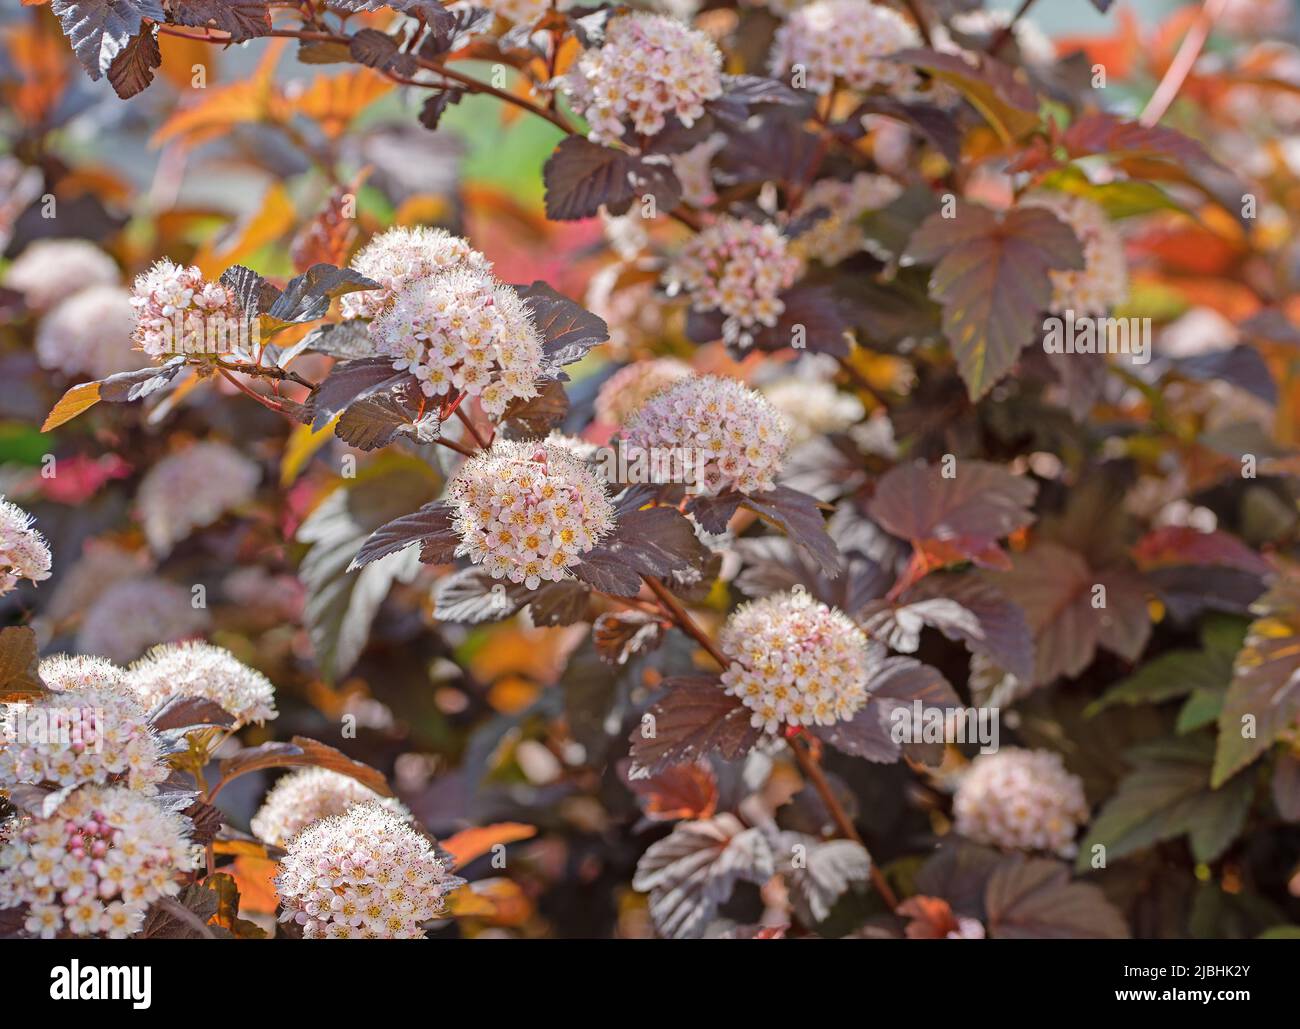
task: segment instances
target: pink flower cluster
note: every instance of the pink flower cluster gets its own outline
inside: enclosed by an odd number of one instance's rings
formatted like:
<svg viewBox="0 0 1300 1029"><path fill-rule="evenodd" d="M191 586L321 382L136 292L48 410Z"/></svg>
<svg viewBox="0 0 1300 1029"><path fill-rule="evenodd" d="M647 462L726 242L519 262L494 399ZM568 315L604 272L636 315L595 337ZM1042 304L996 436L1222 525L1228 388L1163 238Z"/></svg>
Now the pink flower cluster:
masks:
<svg viewBox="0 0 1300 1029"><path fill-rule="evenodd" d="M537 589L543 581L556 581L571 577L569 569L615 527L614 511L602 483L592 471L563 446L541 441L497 441L492 448L466 461L448 487L448 495L455 512L454 527L463 540L457 550L496 577Z"/></svg>
<svg viewBox="0 0 1300 1029"><path fill-rule="evenodd" d="M741 606L730 616L719 637L722 650L732 662L722 676L723 688L752 710L751 725L776 733L781 726L830 725L851 719L867 700L868 638L849 616L816 600L800 589L788 593L776 594Z"/></svg>
<svg viewBox="0 0 1300 1029"><path fill-rule="evenodd" d="M370 802L376 803L405 819L410 820L410 812L396 799L382 797L354 778L323 768L305 768L282 777L266 795L261 806L250 822L251 829L260 839L278 846L284 846L290 838L312 823L324 818L344 815L353 805Z"/></svg>
<svg viewBox="0 0 1300 1029"><path fill-rule="evenodd" d="M665 15L634 13L611 20L601 47L585 51L562 84L575 110L590 122L590 139L601 144L624 140L628 122L638 136L652 136L663 129L670 114L688 128L705 113L705 102L722 95L722 55L707 35Z"/></svg>
<svg viewBox="0 0 1300 1029"><path fill-rule="evenodd" d="M10 592L17 586L19 578L37 582L48 579L51 573L52 558L48 545L40 533L33 527L34 519L19 507L6 501L0 495L0 595Z"/></svg>
<svg viewBox="0 0 1300 1029"><path fill-rule="evenodd" d="M408 284L371 326L371 338L379 354L392 359L395 370L408 370L419 380L426 396L443 396L458 390L479 397L483 410L494 416L502 415L513 400L535 397L544 362L543 341L524 302L511 287L496 282L489 273L464 266Z"/></svg>
<svg viewBox="0 0 1300 1029"><path fill-rule="evenodd" d="M232 291L220 283L207 281L197 266L179 266L163 258L148 271L138 276L134 283L132 301L137 317L134 340L138 348L155 360L181 353L221 353L247 339L245 317Z"/></svg>
<svg viewBox="0 0 1300 1029"><path fill-rule="evenodd" d="M413 227L395 227L373 237L353 258L350 265L354 270L380 284L381 288L345 294L340 300L341 314L346 319L373 319L379 316L408 284L459 267L466 267L485 272L490 270L491 264L485 256L473 248L463 239L436 227L417 226Z"/></svg>
<svg viewBox="0 0 1300 1029"><path fill-rule="evenodd" d="M1070 858L1076 851L1074 839L1078 827L1088 820L1089 811L1081 779L1065 770L1061 756L1050 751L1009 748L975 758L959 783L953 805L956 832L972 840L1010 850L1018 849L1048 851Z"/></svg>
<svg viewBox="0 0 1300 1029"><path fill-rule="evenodd" d="M888 60L889 56L901 50L920 45L920 37L912 25L898 12L867 0L818 0L794 11L775 33L771 64L773 74L818 94L829 94L838 82L864 92L880 85L892 93L910 95L921 83L913 68Z"/></svg>
<svg viewBox="0 0 1300 1029"><path fill-rule="evenodd" d="M752 330L758 325L773 327L786 307L779 294L793 284L802 270L802 260L790 251L788 241L775 226L727 217L719 220L692 238L665 272L665 284L670 294L686 293L694 310L702 312L719 311L724 317L723 339L745 346L752 344Z"/></svg>
<svg viewBox="0 0 1300 1029"><path fill-rule="evenodd" d="M188 821L150 798L122 787L87 786L72 792L49 818L21 819L9 840L0 845L0 908L28 905L25 931L48 939L61 934L123 938L140 931L147 906L161 897L174 895L180 890L175 874L189 865Z"/></svg>
<svg viewBox="0 0 1300 1029"><path fill-rule="evenodd" d="M86 375L93 379L101 379L116 373L136 369L145 362L130 347L137 318L130 293L119 285L96 285L78 291L55 307L42 319L36 334L36 355L42 367L63 372L69 376Z"/></svg>
<svg viewBox="0 0 1300 1029"><path fill-rule="evenodd" d="M734 380L707 376L687 379L649 398L632 417L624 434L629 446L647 449L662 448L678 455L681 462L696 468L697 480L692 486L705 495L716 495L732 488L745 494L773 490L788 443L788 430L783 418L764 397Z"/></svg>
<svg viewBox="0 0 1300 1029"><path fill-rule="evenodd" d="M426 839L414 831L401 816L376 804L362 804L349 808L345 814L313 822L289 841L276 883L281 900L281 921L297 923L307 939L369 938L410 939L423 937L423 923L439 916L445 895L463 881L449 874Z"/></svg>

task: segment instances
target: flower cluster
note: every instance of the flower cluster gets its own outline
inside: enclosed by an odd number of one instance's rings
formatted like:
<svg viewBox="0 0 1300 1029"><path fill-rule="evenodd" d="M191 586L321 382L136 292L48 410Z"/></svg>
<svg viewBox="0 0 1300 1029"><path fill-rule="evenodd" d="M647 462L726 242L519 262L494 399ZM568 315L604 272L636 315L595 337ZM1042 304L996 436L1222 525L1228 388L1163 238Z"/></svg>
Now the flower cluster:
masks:
<svg viewBox="0 0 1300 1029"><path fill-rule="evenodd" d="M224 442L203 441L163 458L147 474L140 485L137 498L145 535L155 553L162 555L196 529L212 524L226 512L250 501L261 478L260 467Z"/></svg>
<svg viewBox="0 0 1300 1029"><path fill-rule="evenodd" d="M102 656L123 664L140 656L146 649L160 641L168 642L196 635L204 630L208 623L207 610L194 607L189 591L175 584L154 576L140 576L116 582L106 588L86 611L76 636L76 649L82 653Z"/></svg>
<svg viewBox="0 0 1300 1029"><path fill-rule="evenodd" d="M264 675L240 662L228 650L203 642L168 643L155 647L126 672L126 685L151 710L172 697L204 698L215 703L235 719L232 728L237 729L249 724L260 724L277 716L273 685Z"/></svg>
<svg viewBox="0 0 1300 1029"><path fill-rule="evenodd" d="M54 783L61 787L89 783L106 783L124 775L129 788L145 790L164 779L167 773L158 741L148 723L148 712L137 700L117 689L89 686L42 696L28 704L8 706L0 717L0 738L6 743L0 750L0 785Z"/></svg>
<svg viewBox="0 0 1300 1029"><path fill-rule="evenodd" d="M463 540L456 552L468 555L473 563L482 565L495 578L506 578L534 590L544 581L557 581L570 577L569 569L615 527L614 510L597 475L564 447L545 442L499 440L488 450L465 462L447 490L455 513L453 525Z"/></svg>
<svg viewBox="0 0 1300 1029"><path fill-rule="evenodd" d="M276 882L282 904L281 920L300 924L305 938L421 938L423 923L438 916L446 893L462 882L448 872L428 842L394 812L372 803L352 806L345 814L316 821L289 840Z"/></svg>
<svg viewBox="0 0 1300 1029"><path fill-rule="evenodd" d="M0 847L0 908L29 904L25 930L48 939L58 935L126 937L140 930L147 907L158 898L178 893L177 873L189 865L188 824L183 817L168 811L150 798L122 787L88 787L74 791L50 817L20 821L11 839Z"/></svg>
<svg viewBox="0 0 1300 1029"><path fill-rule="evenodd" d="M459 267L466 267L485 272L490 270L491 264L485 256L473 248L463 239L436 227L417 226L392 228L372 238L351 260L352 269L378 283L381 288L345 294L340 300L341 314L346 319L375 319L408 284Z"/></svg>
<svg viewBox="0 0 1300 1029"><path fill-rule="evenodd" d="M520 25L535 25L552 7L552 0L487 0L484 5L495 14ZM561 0L554 6L562 11L571 5L565 0Z"/></svg>
<svg viewBox="0 0 1300 1029"><path fill-rule="evenodd" d="M484 271L461 268L409 284L371 325L371 337L379 354L391 358L396 371L409 370L419 381L426 396L442 396L456 390L480 397L483 409L494 416L502 415L512 400L535 397L544 362L543 339L534 326L526 305L511 287L500 284Z"/></svg>
<svg viewBox="0 0 1300 1029"><path fill-rule="evenodd" d="M720 647L731 663L722 675L722 688L752 710L751 724L774 733L782 726L828 725L851 719L867 699L869 641L865 634L847 615L816 600L800 589L788 593L776 594L742 605L730 616L720 635Z"/></svg>
<svg viewBox="0 0 1300 1029"><path fill-rule="evenodd" d="M690 367L681 361L671 358L657 358L632 363L619 370L601 385L595 401L595 413L598 420L608 425L621 426L654 394L692 375Z"/></svg>
<svg viewBox="0 0 1300 1029"><path fill-rule="evenodd" d="M48 579L51 573L52 558L49 548L41 534L33 528L34 519L19 507L6 501L0 495L0 596L16 588L19 578L37 582Z"/></svg>
<svg viewBox="0 0 1300 1029"><path fill-rule="evenodd" d="M823 265L832 266L863 250L866 239L859 220L865 213L885 207L902 193L902 188L896 181L886 176L864 172L856 174L851 180L820 179L807 190L795 213L798 217L822 209L824 216L820 217L791 244L791 250L807 258L819 260Z"/></svg>
<svg viewBox="0 0 1300 1029"><path fill-rule="evenodd" d="M640 136L652 136L663 129L670 114L688 128L705 113L704 104L722 94L722 55L707 35L670 17L654 14L635 13L611 20L602 46L584 52L562 84L576 111L588 119L591 140L604 144L623 139L628 122Z"/></svg>
<svg viewBox="0 0 1300 1029"><path fill-rule="evenodd" d="M842 431L857 423L864 415L863 405L856 397L838 390L832 382L791 374L762 387L763 395L784 418L789 429L790 442L796 445L826 434Z"/></svg>
<svg viewBox="0 0 1300 1029"><path fill-rule="evenodd" d="M684 457L690 456L696 472L696 490L714 496L731 488L745 494L773 490L788 443L788 429L781 415L759 394L734 380L708 376L687 379L647 400L627 425L625 436L630 446L646 448L668 448Z"/></svg>
<svg viewBox="0 0 1300 1029"><path fill-rule="evenodd" d="M265 842L281 846L307 826L321 819L343 815L355 804L376 803L403 819L410 820L410 812L396 799L382 797L355 779L324 768L306 768L282 777L266 795L262 805L250 821L252 832Z"/></svg>
<svg viewBox="0 0 1300 1029"><path fill-rule="evenodd" d="M863 92L879 85L896 94L910 95L921 83L913 68L887 59L897 51L920 45L920 37L910 23L898 12L867 0L818 0L793 12L776 32L772 54L772 71L775 77L791 77L794 83L818 94L829 94L838 81Z"/></svg>
<svg viewBox="0 0 1300 1029"><path fill-rule="evenodd" d="M1023 205L1048 209L1072 228L1082 245L1085 261L1084 269L1049 272L1054 291L1049 310L1059 315L1071 309L1076 316L1101 316L1128 297L1127 264L1122 240L1101 207L1086 198L1060 193L1044 193L1031 194L1022 201Z"/></svg>
<svg viewBox="0 0 1300 1029"><path fill-rule="evenodd" d="M246 318L233 292L222 284L207 281L197 266L179 266L164 258L135 279L132 298L137 318L134 339L136 346L155 359L182 353L222 353L246 341Z"/></svg>
<svg viewBox="0 0 1300 1029"><path fill-rule="evenodd" d="M1089 811L1081 780L1065 770L1060 754L1048 751L1008 748L975 758L959 783L953 805L956 832L972 840L1004 848L1049 851L1068 858L1076 851L1074 839L1077 828L1087 820Z"/></svg>
<svg viewBox="0 0 1300 1029"><path fill-rule="evenodd" d="M41 660L39 667L40 679L54 692L69 692L87 690L121 690L126 676L124 670L106 658L87 655L56 654Z"/></svg>
<svg viewBox="0 0 1300 1029"><path fill-rule="evenodd" d="M120 372L132 370L140 366L142 360L131 350L131 337L137 321L130 293L118 285L95 285L77 292L53 308L41 322L36 335L36 355L42 367L70 375L88 375L95 380Z"/></svg>
<svg viewBox="0 0 1300 1029"><path fill-rule="evenodd" d="M78 239L41 239L29 244L7 269L2 282L6 287L22 294L27 308L37 311L46 311L77 292L93 286L118 284L120 280L119 268L110 256L93 243Z"/></svg>
<svg viewBox="0 0 1300 1029"><path fill-rule="evenodd" d="M752 343L752 330L759 325L773 327L786 307L778 295L792 285L802 270L802 260L790 251L788 241L774 225L724 217L692 238L665 272L665 283L670 294L686 291L694 309L701 312L719 311L724 317L723 337L744 347Z"/></svg>

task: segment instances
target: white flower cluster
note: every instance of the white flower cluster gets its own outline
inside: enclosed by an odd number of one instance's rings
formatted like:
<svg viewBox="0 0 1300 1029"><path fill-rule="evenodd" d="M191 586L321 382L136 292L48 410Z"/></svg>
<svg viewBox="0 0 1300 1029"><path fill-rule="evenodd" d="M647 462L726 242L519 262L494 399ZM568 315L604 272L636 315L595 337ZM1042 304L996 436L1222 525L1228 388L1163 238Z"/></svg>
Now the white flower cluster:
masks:
<svg viewBox="0 0 1300 1029"><path fill-rule="evenodd" d="M826 434L845 430L859 421L864 415L863 405L856 397L839 391L831 382L791 374L762 387L763 395L784 418L789 429L790 442L795 445Z"/></svg>
<svg viewBox="0 0 1300 1029"><path fill-rule="evenodd" d="M257 837L270 844L282 846L308 825L323 818L341 816L356 804L376 803L405 820L411 820L410 812L396 799L382 797L354 778L323 768L305 768L282 777L266 795L261 806L251 820L251 829Z"/></svg>
<svg viewBox="0 0 1300 1029"><path fill-rule="evenodd" d="M46 311L77 292L98 285L117 285L121 278L115 261L94 243L78 239L42 239L30 243L8 268L2 281L5 286L22 294L27 308L37 311Z"/></svg>
<svg viewBox="0 0 1300 1029"><path fill-rule="evenodd" d="M159 744L147 720L149 714L134 697L112 688L102 689L91 686L45 695L27 704L6 706L0 716L0 785L55 783L61 787L90 783L104 784L122 777L131 789L147 790L168 775Z"/></svg>
<svg viewBox="0 0 1300 1029"><path fill-rule="evenodd" d="M152 799L122 787L87 786L73 792L51 817L20 820L11 838L0 846L0 908L29 904L25 930L46 939L62 934L124 938L140 930L147 907L161 897L174 895L180 890L175 875L189 866L188 824L182 816L169 812Z"/></svg>
<svg viewBox="0 0 1300 1029"><path fill-rule="evenodd" d="M87 375L94 379L101 379L118 372L134 370L144 362L130 347L136 319L130 292L117 285L100 284L80 290L58 304L42 320L37 331L35 343L37 359L43 368L60 371L69 376Z"/></svg>
<svg viewBox="0 0 1300 1029"><path fill-rule="evenodd" d="M492 448L466 461L449 486L448 495L455 512L454 527L463 540L456 550L482 566L495 578L505 578L535 590L544 581L557 581L570 577L569 569L615 527L614 511L603 485L594 472L565 448L543 441L497 441Z"/></svg>
<svg viewBox="0 0 1300 1029"><path fill-rule="evenodd" d="M158 359L180 353L224 348L242 338L245 316L233 292L220 283L207 281L197 266L184 267L164 258L135 279L132 298L137 318L134 339L136 346L152 358Z"/></svg>
<svg viewBox="0 0 1300 1029"><path fill-rule="evenodd" d="M398 226L375 236L350 261L352 269L380 284L381 289L359 291L343 295L339 301L344 319L375 319L408 284L452 269L464 267L486 272L492 268L488 259L463 239L438 228L425 226L405 227Z"/></svg>
<svg viewBox="0 0 1300 1029"><path fill-rule="evenodd" d="M125 677L125 671L106 658L96 656L57 654L40 660L39 673L42 680L52 691L61 692L88 690L100 690L121 691Z"/></svg>
<svg viewBox="0 0 1300 1029"><path fill-rule="evenodd" d="M155 553L164 555L194 530L215 523L225 512L251 501L261 477L260 467L227 444L214 441L202 441L165 457L152 467L141 482L137 498L145 535Z"/></svg>
<svg viewBox="0 0 1300 1029"><path fill-rule="evenodd" d="M457 390L479 397L484 411L499 417L513 400L535 397L544 362L543 338L534 326L526 305L513 289L494 280L487 272L466 268L459 268L409 284L371 325L371 338L379 354L392 358L394 369L413 373L427 396L443 396Z"/></svg>
<svg viewBox="0 0 1300 1029"><path fill-rule="evenodd" d="M651 136L662 130L670 113L688 128L705 113L704 103L722 94L722 55L708 36L670 17L655 14L633 13L610 21L602 46L584 52L562 84L575 110L590 122L590 139L601 144L623 140L628 122L639 136Z"/></svg>
<svg viewBox="0 0 1300 1029"><path fill-rule="evenodd" d="M895 52L920 45L920 37L912 25L898 12L866 0L818 0L793 12L775 33L771 64L774 77L791 79L794 84L823 95L830 93L838 81L861 92L881 85L894 94L911 95L921 83L913 68L887 59Z"/></svg>
<svg viewBox="0 0 1300 1029"><path fill-rule="evenodd" d="M166 643L155 647L129 668L126 674L126 685L150 711L172 697L204 698L218 705L236 720L231 728L238 729L250 724L261 724L277 716L273 685L263 674L245 665L226 649L203 642Z"/></svg>
<svg viewBox="0 0 1300 1029"><path fill-rule="evenodd" d="M289 841L276 881L282 904L281 920L297 922L307 939L346 938L410 939L423 937L422 923L439 916L446 893L462 881L450 875L426 839L414 831L399 815L375 803L352 806L345 814L314 822Z"/></svg>
<svg viewBox="0 0 1300 1029"><path fill-rule="evenodd" d="M745 346L752 344L752 330L759 325L773 327L786 307L778 294L790 287L801 273L803 264L776 226L727 217L714 223L692 238L665 272L665 284L670 294L686 292L694 309L701 312L719 311L725 318L723 334L725 340Z"/></svg>
<svg viewBox="0 0 1300 1029"><path fill-rule="evenodd" d="M41 534L33 527L34 519L20 508L0 497L0 595L10 592L17 586L19 578L37 582L48 579L51 573L52 557L49 548Z"/></svg>
<svg viewBox="0 0 1300 1029"><path fill-rule="evenodd" d="M821 603L800 589L788 593L776 594L742 605L730 616L719 637L721 649L732 662L721 677L724 690L752 710L751 725L775 733L782 726L830 725L851 719L867 700L869 638L845 613Z"/></svg>
<svg viewBox="0 0 1300 1029"><path fill-rule="evenodd" d="M627 425L625 436L631 447L670 449L685 459L692 457L698 480L694 487L706 495L716 495L732 488L745 494L773 490L788 443L788 428L783 418L764 397L734 380L709 376L687 379L647 399Z"/></svg>
<svg viewBox="0 0 1300 1029"><path fill-rule="evenodd" d="M797 217L821 208L826 212L825 216L818 218L809 229L792 242L791 249L806 258L819 260L823 265L832 266L863 250L865 243L865 235L859 221L865 213L883 208L901 194L903 188L890 177L862 171L849 180L820 179L807 190L795 213Z"/></svg>
<svg viewBox="0 0 1300 1029"><path fill-rule="evenodd" d="M633 362L611 376L601 385L596 398L594 408L597 419L607 425L621 426L654 394L692 375L690 367L683 362L672 358L659 358Z"/></svg>
<svg viewBox="0 0 1300 1029"><path fill-rule="evenodd" d="M953 803L956 832L974 841L1003 848L1048 851L1067 858L1076 852L1074 838L1078 827L1088 820L1089 811L1081 779L1065 770L1060 754L1048 751L1005 748L991 754L976 756L960 781Z"/></svg>
<svg viewBox="0 0 1300 1029"><path fill-rule="evenodd" d="M209 623L206 610L193 607L190 591L158 577L146 575L115 582L102 592L85 613L76 637L76 650L86 654L102 656L123 664L136 659L147 649L161 641L171 642L201 633Z"/></svg>
<svg viewBox="0 0 1300 1029"><path fill-rule="evenodd" d="M1022 205L1050 210L1073 229L1083 248L1085 265L1082 270L1049 271L1053 287L1050 310L1058 315L1071 309L1076 316L1101 316L1128 297L1127 265L1122 239L1100 206L1086 198L1062 193L1044 193L1031 194L1022 201Z"/></svg>

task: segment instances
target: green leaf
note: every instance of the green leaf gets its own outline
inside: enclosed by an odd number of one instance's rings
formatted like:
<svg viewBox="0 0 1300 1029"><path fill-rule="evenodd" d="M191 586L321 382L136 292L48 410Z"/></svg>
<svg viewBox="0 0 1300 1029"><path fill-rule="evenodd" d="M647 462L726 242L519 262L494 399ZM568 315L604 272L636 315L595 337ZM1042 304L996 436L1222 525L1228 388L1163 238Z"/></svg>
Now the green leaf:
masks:
<svg viewBox="0 0 1300 1029"><path fill-rule="evenodd" d="M1207 733L1190 737L1164 740L1134 748L1129 754L1136 765L1094 821L1081 847L1077 867L1083 871L1091 866L1092 846L1105 845L1108 863L1162 841L1188 835L1195 860L1205 863L1217 859L1242 830L1251 804L1253 787L1249 777L1239 776L1218 789L1210 785L1210 770L1213 758L1213 740Z"/></svg>
<svg viewBox="0 0 1300 1029"><path fill-rule="evenodd" d="M1231 657L1218 652L1179 650L1165 653L1141 666L1135 673L1114 686L1090 706L1087 713L1091 715L1108 707L1119 705L1153 704L1199 692L1221 692L1225 688L1232 675Z"/></svg>

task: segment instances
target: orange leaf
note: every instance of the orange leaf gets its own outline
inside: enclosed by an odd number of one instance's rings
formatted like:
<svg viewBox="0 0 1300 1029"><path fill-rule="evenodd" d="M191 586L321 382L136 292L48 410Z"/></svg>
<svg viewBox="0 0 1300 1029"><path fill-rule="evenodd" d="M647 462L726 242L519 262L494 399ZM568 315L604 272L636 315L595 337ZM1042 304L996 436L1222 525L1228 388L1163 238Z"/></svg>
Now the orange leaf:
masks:
<svg viewBox="0 0 1300 1029"><path fill-rule="evenodd" d="M240 898L240 914L270 914L275 912L279 899L273 880L278 871L278 862L269 859L239 856L227 870L238 886Z"/></svg>
<svg viewBox="0 0 1300 1029"><path fill-rule="evenodd" d="M466 829L443 841L440 845L454 856L457 869L462 868L476 858L492 850L496 845L509 843L531 838L536 834L536 828L522 823L505 822L482 827Z"/></svg>
<svg viewBox="0 0 1300 1029"><path fill-rule="evenodd" d="M99 383L93 381L74 386L68 390L49 413L42 426L41 431L47 432L71 420L95 405L100 400Z"/></svg>
<svg viewBox="0 0 1300 1029"><path fill-rule="evenodd" d="M519 926L533 914L533 905L518 884L504 877L475 882L451 895L450 913L457 917L481 918L500 926Z"/></svg>
<svg viewBox="0 0 1300 1029"><path fill-rule="evenodd" d="M215 278L229 266L240 262L264 246L281 238L295 225L296 213L287 192L281 184L275 183L267 190L259 210L219 243L209 242L200 248L193 261L208 278Z"/></svg>
<svg viewBox="0 0 1300 1029"><path fill-rule="evenodd" d="M315 120L327 136L333 139L341 135L351 121L377 99L392 90L394 83L368 68L361 67L333 76L317 75L303 92L290 100L292 111Z"/></svg>

